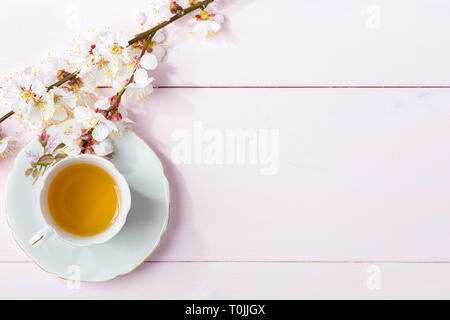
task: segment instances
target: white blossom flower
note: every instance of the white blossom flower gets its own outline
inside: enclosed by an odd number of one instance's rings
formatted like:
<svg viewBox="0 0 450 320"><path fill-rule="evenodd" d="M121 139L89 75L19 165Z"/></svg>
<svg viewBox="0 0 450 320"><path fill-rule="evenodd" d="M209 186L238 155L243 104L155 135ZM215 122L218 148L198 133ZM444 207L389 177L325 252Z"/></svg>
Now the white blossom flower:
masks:
<svg viewBox="0 0 450 320"><path fill-rule="evenodd" d="M147 50L147 52L151 53L154 55L160 60L165 56L166 51L162 43L165 39L165 34L161 31L157 31L152 40L152 42L149 46Z"/></svg>
<svg viewBox="0 0 450 320"><path fill-rule="evenodd" d="M112 86L115 91L118 92L127 85L129 79L133 76L133 72L138 74L137 78L135 74L133 78L136 78L134 82L138 82L142 80L144 76L148 79L147 70L155 70L158 65L158 58L154 55L150 53L146 53L142 58L140 58L140 52L139 55L133 57L131 62L126 65L120 73L120 75L116 77L112 80ZM146 85L150 85L151 81L146 83Z"/></svg>
<svg viewBox="0 0 450 320"><path fill-rule="evenodd" d="M138 69L136 70L139 70L139 67L146 70L155 70L158 64L158 58L154 55L150 53L145 53L142 57L138 63Z"/></svg>
<svg viewBox="0 0 450 320"><path fill-rule="evenodd" d="M114 147L113 149L113 145L111 139L106 139L93 145L92 147L96 155L97 154L99 156L107 156L113 153Z"/></svg>
<svg viewBox="0 0 450 320"><path fill-rule="evenodd" d="M129 84L127 88L131 88L140 89L144 88L148 86L153 82L154 78L152 77L149 78L148 75L147 71L143 69L138 69L135 74L134 77L133 82Z"/></svg>
<svg viewBox="0 0 450 320"><path fill-rule="evenodd" d="M82 79L84 86L88 86L94 89L99 86L110 86L114 84L114 81L123 82L127 75L126 65L130 60L127 49L128 43L122 33L115 34L109 31L97 35L89 33L85 38L77 38L69 52L69 65L72 69L80 71L76 79ZM91 94L92 90L87 91L83 87L84 93Z"/></svg>
<svg viewBox="0 0 450 320"><path fill-rule="evenodd" d="M141 101L146 99L153 91L153 87L152 83L155 79L153 77L149 77L147 71L143 69L137 69L134 77L133 82L128 85L124 95L128 100L135 101Z"/></svg>
<svg viewBox="0 0 450 320"><path fill-rule="evenodd" d="M53 126L56 134L61 140L61 142L65 144L65 147L63 148L63 152L71 156L75 156L81 154L81 148L79 142L80 137L82 133L81 127L79 125L74 119L70 119L65 121L60 124Z"/></svg>
<svg viewBox="0 0 450 320"><path fill-rule="evenodd" d="M132 67L136 69L133 77L133 81L127 86L127 90L125 92L125 98L130 100L137 101L141 101L145 99L152 93L153 89L152 83L154 79L153 77L149 77L147 70L155 70L158 64L158 57L153 53L153 49L150 44L147 51L140 59L141 52L144 44L134 47ZM154 36L158 35L158 39L162 39L165 37L160 33L158 33ZM157 48L157 45L153 46ZM161 53L165 51L159 51Z"/></svg>
<svg viewBox="0 0 450 320"><path fill-rule="evenodd" d="M171 17L180 12L181 12L182 8L176 1L166 0L152 0L150 4L152 8L156 22L159 23L169 20Z"/></svg>
<svg viewBox="0 0 450 320"><path fill-rule="evenodd" d="M76 107L73 112L74 118L64 122L58 126L57 130L61 137L61 141L65 144L64 151L70 155L76 155L82 153L94 153L100 156L109 156L113 151L113 145L111 141L112 134L119 132L119 125L112 121L106 119L103 115L92 110L86 107Z"/></svg>
<svg viewBox="0 0 450 320"><path fill-rule="evenodd" d="M54 119L58 121L65 120L61 118L77 105L92 106L97 94L97 86L100 85L99 80L94 78L92 68L90 72L78 73L75 77L58 87L51 89L50 92L54 93L55 109ZM72 70L67 60L59 57L48 57L46 61L47 70L42 74L44 84L48 87L72 74L73 72L67 70ZM92 54L90 59L95 59L94 53Z"/></svg>
<svg viewBox="0 0 450 320"><path fill-rule="evenodd" d="M129 50L129 54L131 58L131 64L132 68L142 68L148 70L155 70L158 64L158 59L162 59L165 54L165 50L161 44L165 37L162 32L157 32L153 37L151 42L149 43L143 56L141 58L142 51L146 44L146 40L142 40L132 45L131 49Z"/></svg>
<svg viewBox="0 0 450 320"><path fill-rule="evenodd" d="M108 120L113 121L116 126L120 132L125 130L125 123L135 123L130 119L128 117L128 108L129 104L123 102L123 96L114 108L111 108L115 101L116 96L112 97L98 100L96 104L95 103L95 108L96 112L100 113Z"/></svg>
<svg viewBox="0 0 450 320"><path fill-rule="evenodd" d="M210 14L204 10L201 10L200 14L196 15L191 19L190 23L193 27L194 34L198 34L204 37L218 33L221 29L221 25L223 24L224 18L222 15L216 14Z"/></svg>
<svg viewBox="0 0 450 320"><path fill-rule="evenodd" d="M45 60L44 69L40 70L40 74L39 78L46 87L52 86L51 85L60 80L71 73L67 70L72 70L67 60L63 58L56 56L49 56Z"/></svg>
<svg viewBox="0 0 450 320"><path fill-rule="evenodd" d="M46 122L52 119L55 112L53 93L47 91L47 89L41 81L35 76L37 75L29 68L12 80L6 82L4 90L4 96L7 103L16 114L34 128L42 126Z"/></svg>
<svg viewBox="0 0 450 320"><path fill-rule="evenodd" d="M74 90L74 94L76 95L77 99L77 104L80 106L84 106L92 108L97 98L97 92L96 87L87 86L83 86L77 90Z"/></svg>
<svg viewBox="0 0 450 320"><path fill-rule="evenodd" d="M55 113L54 111L53 119L57 121L62 121L68 118L77 104L77 99L74 93L71 92L58 87L53 88L49 91L53 94L53 98L55 109Z"/></svg>
<svg viewBox="0 0 450 320"><path fill-rule="evenodd" d="M98 126L102 125L99 130L99 133L94 134L98 137L102 137L103 135L100 130L104 130L104 128L108 128L108 137L111 133L119 131L118 126L112 121L106 119L102 114L98 113L93 110L86 107L76 107L73 112L74 118L79 125L81 129L88 130L93 129L93 132L96 132Z"/></svg>
<svg viewBox="0 0 450 320"><path fill-rule="evenodd" d="M165 54L165 49L161 44L165 38L162 30L158 30L153 37L152 41L148 48L147 47L147 52L153 54L161 60ZM134 24L142 29L147 21L147 15L142 11L135 10L131 13L131 17ZM142 50L145 40L142 40L133 44L131 48L137 48ZM160 4L170 4L170 1L159 1Z"/></svg>
<svg viewBox="0 0 450 320"><path fill-rule="evenodd" d="M92 74L92 77L97 80L97 84L105 86L111 86L116 90L123 88L126 82L132 76L132 67L131 69L132 58L128 48L128 42L125 37L124 34L120 33L115 34L111 32L100 33L98 46L93 50L97 57L97 71Z"/></svg>
<svg viewBox="0 0 450 320"><path fill-rule="evenodd" d="M124 59L125 63L129 59L128 52L127 53L128 42L124 34L120 33L115 34L112 32L108 31L100 34L99 37L99 41L98 46L94 50L98 50L98 52L109 60L109 61L120 62L120 59Z"/></svg>
<svg viewBox="0 0 450 320"><path fill-rule="evenodd" d="M94 54L94 50L97 46L95 40L92 36L86 36L82 38L78 36L73 43L72 43L68 52L68 63L71 68L78 71L82 75L87 72L89 72L96 66L97 60Z"/></svg>
<svg viewBox="0 0 450 320"><path fill-rule="evenodd" d="M193 6L197 4L201 1L203 0L177 0L177 2L180 6L184 8L189 8L187 7ZM219 0L215 0L217 1Z"/></svg>
<svg viewBox="0 0 450 320"><path fill-rule="evenodd" d="M66 71L70 69L70 67L69 62L65 59L61 57L57 56L50 56L45 59L45 64L50 72L54 73L56 78L57 73L60 71Z"/></svg>

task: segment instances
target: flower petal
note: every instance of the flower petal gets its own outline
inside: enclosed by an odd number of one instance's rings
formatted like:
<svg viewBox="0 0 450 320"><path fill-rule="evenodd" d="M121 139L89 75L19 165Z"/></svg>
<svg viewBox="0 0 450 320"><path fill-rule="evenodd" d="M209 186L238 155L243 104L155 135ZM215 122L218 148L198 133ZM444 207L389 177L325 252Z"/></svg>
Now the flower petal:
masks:
<svg viewBox="0 0 450 320"><path fill-rule="evenodd" d="M158 60L156 56L152 54L147 53L142 57L140 61L140 65L145 69L150 70L155 70L158 64Z"/></svg>
<svg viewBox="0 0 450 320"><path fill-rule="evenodd" d="M51 120L55 112L55 110L54 105L51 105L47 104L41 111L43 121L46 121Z"/></svg>
<svg viewBox="0 0 450 320"><path fill-rule="evenodd" d="M219 14L216 14L214 18L214 22L215 20L219 25L223 24L224 20L224 16Z"/></svg>
<svg viewBox="0 0 450 320"><path fill-rule="evenodd" d="M84 107L78 106L80 107L76 107L73 112L75 120L76 119L83 119L88 117L89 113L88 114L88 109L85 107Z"/></svg>
<svg viewBox="0 0 450 320"><path fill-rule="evenodd" d="M114 122L109 120L105 120L103 124L106 126L111 133L116 132L120 131L119 130L118 126L115 124L119 122Z"/></svg>
<svg viewBox="0 0 450 320"><path fill-rule="evenodd" d="M39 128L42 124L42 116L38 108L32 107L31 107L28 114L27 113L26 118L29 122L29 125L33 128Z"/></svg>
<svg viewBox="0 0 450 320"><path fill-rule="evenodd" d="M114 149L113 150L113 145L110 139L108 139L92 146L95 152L98 156L106 156L112 153Z"/></svg>
<svg viewBox="0 0 450 320"><path fill-rule="evenodd" d="M46 93L47 91L46 87L44 86L40 80L36 79L32 82L32 89L34 93L38 95L42 95Z"/></svg>
<svg viewBox="0 0 450 320"><path fill-rule="evenodd" d="M110 132L110 131L107 126L103 124L100 124L96 126L92 133L92 137L98 142L100 142L104 140L109 136Z"/></svg>
<svg viewBox="0 0 450 320"><path fill-rule="evenodd" d="M166 53L166 51L164 47L160 45L155 45L151 48L153 49L152 53L161 60L165 55Z"/></svg>
<svg viewBox="0 0 450 320"><path fill-rule="evenodd" d="M214 21L210 21L209 27L210 31L213 31L211 32L216 33L220 31L221 27L221 26L218 22Z"/></svg>
<svg viewBox="0 0 450 320"><path fill-rule="evenodd" d="M57 71L59 66L59 60L58 58L54 56L51 56L47 58L46 57L45 61L50 70Z"/></svg>
<svg viewBox="0 0 450 320"><path fill-rule="evenodd" d="M110 108L110 104L109 99L101 99L95 103L95 109L106 110Z"/></svg>
<svg viewBox="0 0 450 320"><path fill-rule="evenodd" d="M62 107L58 107L55 111L53 117L54 120L58 121L62 121L66 119L67 119L68 115L66 110Z"/></svg>
<svg viewBox="0 0 450 320"><path fill-rule="evenodd" d="M128 45L128 41L125 35L126 34L120 33L117 36L117 41L118 45L122 47L122 48L126 48Z"/></svg>
<svg viewBox="0 0 450 320"><path fill-rule="evenodd" d="M100 37L101 41L109 45L113 44L115 42L114 35L111 31L107 31L100 34Z"/></svg>
<svg viewBox="0 0 450 320"><path fill-rule="evenodd" d="M129 85L131 86L129 87L135 87L140 88L144 87L149 84L148 83L149 80L147 71L143 69L137 69L134 76L134 86L133 83Z"/></svg>
<svg viewBox="0 0 450 320"><path fill-rule="evenodd" d="M165 37L164 33L161 31L157 31L152 40L155 42L161 43L160 42L164 41Z"/></svg>

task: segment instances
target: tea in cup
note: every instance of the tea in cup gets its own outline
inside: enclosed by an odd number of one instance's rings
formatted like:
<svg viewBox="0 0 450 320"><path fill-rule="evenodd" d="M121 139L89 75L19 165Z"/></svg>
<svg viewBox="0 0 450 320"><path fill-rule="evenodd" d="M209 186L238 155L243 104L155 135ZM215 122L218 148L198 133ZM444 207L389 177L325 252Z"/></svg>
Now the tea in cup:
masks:
<svg viewBox="0 0 450 320"><path fill-rule="evenodd" d="M84 246L106 242L116 235L124 225L131 206L131 198L129 186L125 179L110 161L100 157L91 155L81 155L79 156L65 159L56 164L45 176L40 193L40 205L41 213L46 225L29 240L29 244L34 247L38 247L53 234L74 245Z"/></svg>

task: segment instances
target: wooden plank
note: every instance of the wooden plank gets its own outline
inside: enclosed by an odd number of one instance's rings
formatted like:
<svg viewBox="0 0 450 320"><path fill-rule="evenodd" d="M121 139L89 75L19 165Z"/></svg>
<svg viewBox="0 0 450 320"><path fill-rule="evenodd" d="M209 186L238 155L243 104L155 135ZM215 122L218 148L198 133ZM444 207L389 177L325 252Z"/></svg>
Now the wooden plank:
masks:
<svg viewBox="0 0 450 320"><path fill-rule="evenodd" d="M169 34L170 49L166 61L156 73L158 86L273 86L388 85L450 85L450 45L445 40L450 29L450 2L443 0L422 1L418 0L350 0L332 1L284 0L282 5L275 5L273 1L239 0L233 1L223 1L218 10L224 14L227 20L223 31L219 36L207 40L191 36L186 28L170 27ZM50 0L35 1L27 0L2 0L0 4L0 29L8 30L2 33L3 46L0 61L0 72L10 72L19 71L29 65L39 63L50 52L63 52L74 35L90 28L101 30L107 26L131 34L135 32L129 17L130 10L148 7L148 1L138 0L111 3L105 0L90 1L84 0L69 2Z"/></svg>
<svg viewBox="0 0 450 320"><path fill-rule="evenodd" d="M308 263L304 264L288 263L147 263L129 275L104 283L78 283L62 280L44 272L31 263L2 263L0 267L0 299L7 299L396 299L448 299L450 295L449 264L324 264Z"/></svg>
<svg viewBox="0 0 450 320"><path fill-rule="evenodd" d="M164 163L171 186L173 198L171 223L158 251L151 259L161 261L252 261L257 260L320 261L450 261L450 240L448 230L450 223L448 192L450 188L450 149L446 147L450 129L449 91L444 89L177 89L159 89L139 115L136 130L157 152ZM0 261L26 260L13 241L4 221L0 226ZM236 134L244 132L257 134L261 149L255 149L253 144L246 144L241 151L238 143L228 146L234 137L226 138L229 132ZM223 138L223 148L216 148L217 154L222 150L225 164L209 163L216 160L210 153L212 137L216 142ZM178 163L182 159L174 154L182 147L181 142L189 138L193 141L185 147L188 163ZM3 182L8 170L8 164L0 167ZM236 155L244 157L242 164L236 157L227 165L228 158ZM274 132L273 141L267 139L263 132ZM249 154L256 155L254 163L248 158ZM0 194L5 193L2 183Z"/></svg>

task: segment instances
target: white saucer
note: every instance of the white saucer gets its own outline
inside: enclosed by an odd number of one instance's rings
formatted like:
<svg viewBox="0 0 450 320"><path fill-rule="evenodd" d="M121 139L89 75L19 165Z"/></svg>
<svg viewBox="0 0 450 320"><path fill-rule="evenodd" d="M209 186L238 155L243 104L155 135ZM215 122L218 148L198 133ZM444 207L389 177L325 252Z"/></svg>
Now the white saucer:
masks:
<svg viewBox="0 0 450 320"><path fill-rule="evenodd" d="M114 140L114 150L115 154L112 161L120 172L125 176L130 186L132 198L132 207L125 225L119 234L104 244L81 247L74 246L53 236L39 248L32 248L28 243L29 238L44 226L44 222L39 212L38 193L41 177L34 186L32 177L26 177L25 172L30 166L30 152L42 155L43 149L36 137L17 155L14 166L8 177L6 196L6 208L8 221L17 242L27 255L44 270L65 279L77 277L80 281L104 281L109 280L132 271L145 261L148 256L152 254L159 244L161 236L166 230L169 218L169 210L170 194L168 181L164 174L163 167L157 156L144 141L131 131L127 131Z"/></svg>

